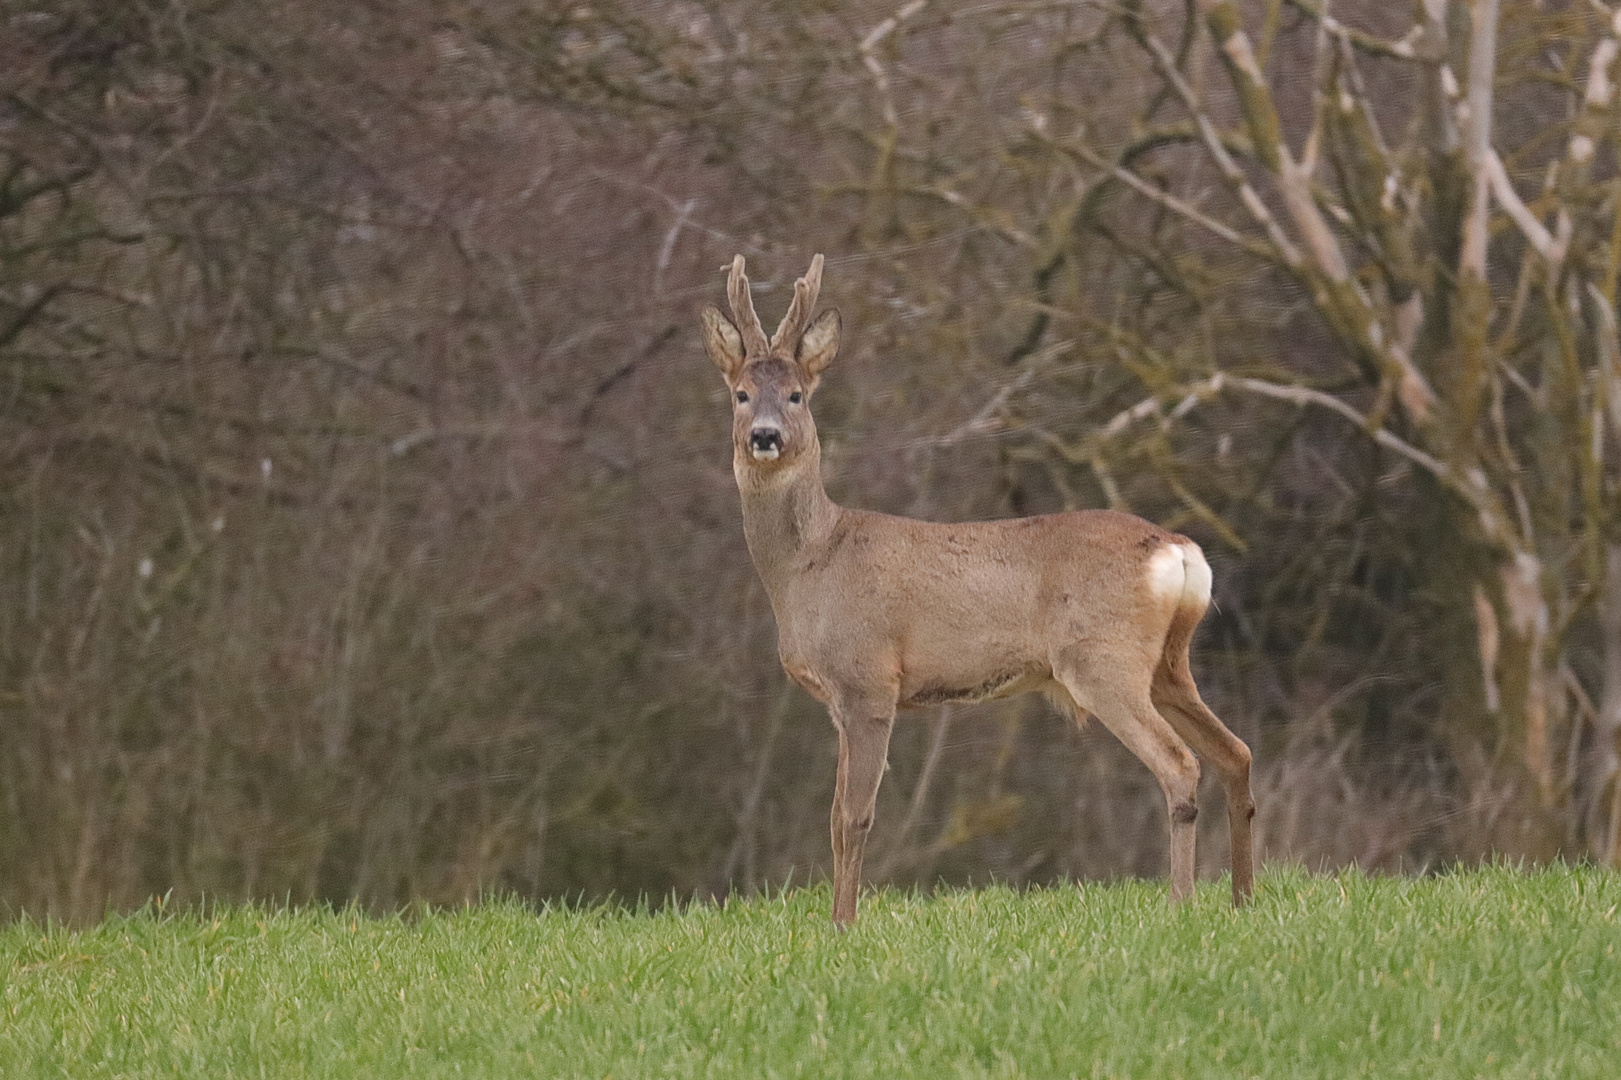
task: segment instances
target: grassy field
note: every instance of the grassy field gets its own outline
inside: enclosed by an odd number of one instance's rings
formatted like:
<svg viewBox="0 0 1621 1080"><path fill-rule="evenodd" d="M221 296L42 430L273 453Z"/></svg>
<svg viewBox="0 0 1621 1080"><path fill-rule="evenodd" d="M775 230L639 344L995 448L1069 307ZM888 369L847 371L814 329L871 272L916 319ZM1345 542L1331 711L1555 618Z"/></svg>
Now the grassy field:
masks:
<svg viewBox="0 0 1621 1080"><path fill-rule="evenodd" d="M605 908L542 911L504 902L412 918L372 918L354 912L234 907L207 915L142 913L77 932L20 922L0 930L0 1076L531 1077L1157 1076L1621 1077L1621 875L1585 867L1524 872L1498 867L1420 879L1268 873L1250 910L1233 913L1216 883L1179 911L1166 909L1163 883L949 892L928 898L886 892L868 896L857 929L840 935L827 923L828 890L652 914Z"/></svg>

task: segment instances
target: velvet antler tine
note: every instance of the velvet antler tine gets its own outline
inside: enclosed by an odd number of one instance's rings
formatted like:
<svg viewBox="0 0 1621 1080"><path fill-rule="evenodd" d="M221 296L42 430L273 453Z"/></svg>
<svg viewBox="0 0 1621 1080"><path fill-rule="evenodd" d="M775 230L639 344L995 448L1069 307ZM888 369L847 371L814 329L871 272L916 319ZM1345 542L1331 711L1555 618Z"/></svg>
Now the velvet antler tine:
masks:
<svg viewBox="0 0 1621 1080"><path fill-rule="evenodd" d="M752 303L748 281L744 273L745 259L739 254L734 257L728 280L728 298L737 326L743 337L746 354L753 356L765 356L769 351L769 344Z"/></svg>
<svg viewBox="0 0 1621 1080"><path fill-rule="evenodd" d="M823 256L819 253L814 255L810 267L805 276L796 281L793 299L771 342L774 352L793 351L810 320L818 297L823 265Z"/></svg>
<svg viewBox="0 0 1621 1080"><path fill-rule="evenodd" d="M806 305L803 314L804 323L808 324L818 298L823 270L824 258L821 253L817 253L813 257L809 268L805 276L800 280L805 283L807 290Z"/></svg>

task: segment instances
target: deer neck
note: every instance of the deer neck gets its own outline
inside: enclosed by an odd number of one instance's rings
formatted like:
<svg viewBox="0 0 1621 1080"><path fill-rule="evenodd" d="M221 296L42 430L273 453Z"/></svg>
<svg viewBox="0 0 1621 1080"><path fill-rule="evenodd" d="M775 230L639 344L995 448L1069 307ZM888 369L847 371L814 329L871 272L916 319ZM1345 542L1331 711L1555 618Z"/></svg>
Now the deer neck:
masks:
<svg viewBox="0 0 1621 1080"><path fill-rule="evenodd" d="M733 460L740 493L745 534L751 557L769 594L775 599L793 578L828 542L841 510L826 494L821 475L819 442L791 465L762 476L741 459Z"/></svg>

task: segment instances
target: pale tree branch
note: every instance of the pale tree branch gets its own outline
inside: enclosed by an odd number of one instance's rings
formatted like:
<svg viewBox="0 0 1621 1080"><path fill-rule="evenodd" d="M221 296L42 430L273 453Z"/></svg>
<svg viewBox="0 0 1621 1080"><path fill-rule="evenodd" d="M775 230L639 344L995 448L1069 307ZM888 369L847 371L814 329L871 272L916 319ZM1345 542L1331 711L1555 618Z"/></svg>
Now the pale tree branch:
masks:
<svg viewBox="0 0 1621 1080"><path fill-rule="evenodd" d="M1500 157L1489 146L1485 153L1483 167L1493 198L1508 214L1529 242L1555 272L1563 260L1570 235L1570 221L1568 212L1561 209L1558 219L1558 235L1549 232L1515 192Z"/></svg>
<svg viewBox="0 0 1621 1080"><path fill-rule="evenodd" d="M1285 0L1290 6L1317 20L1326 32L1337 37L1350 46L1369 54L1404 60L1424 59L1433 56L1434 45L1426 33L1424 24L1415 24L1401 39L1389 40L1348 25L1328 14L1328 3L1320 4L1307 0Z"/></svg>
<svg viewBox="0 0 1621 1080"><path fill-rule="evenodd" d="M1613 300L1605 296L1598 286L1590 282L1586 286L1598 317L1596 332L1599 348L1599 368L1595 375L1595 408L1606 411L1618 437L1621 437L1621 332L1618 328ZM1603 456L1602 442L1596 439L1592 454L1596 465L1601 465Z"/></svg>
<svg viewBox="0 0 1621 1080"><path fill-rule="evenodd" d="M1153 416L1161 416L1164 424L1189 412L1195 405L1232 390L1293 404L1323 409L1342 417L1376 443L1424 470L1447 490L1460 497L1475 510L1487 540L1506 553L1522 552L1524 544L1508 523L1510 519L1492 493L1484 475L1478 470L1462 472L1404 439L1332 394L1299 384L1281 384L1262 379L1219 373L1180 389L1179 402L1168 417L1159 397L1150 397L1117 414L1097 430L1098 439L1116 438L1131 426ZM1076 462L1091 461L1093 451L1065 447L1064 457Z"/></svg>
<svg viewBox="0 0 1621 1080"><path fill-rule="evenodd" d="M1258 257L1270 262L1281 262L1293 266L1299 258L1298 252L1291 244L1288 250L1270 246L1240 232L1199 210L1190 204L1150 184L1131 171L1105 158L1082 142L1059 147L1072 153L1093 166L1105 171L1140 194L1200 227Z"/></svg>
<svg viewBox="0 0 1621 1080"><path fill-rule="evenodd" d="M887 70L877 57L876 48L904 23L923 10L930 0L910 0L893 14L879 22L861 41L858 48L864 65L873 76L875 86L879 94L885 122L892 130L898 125L898 116Z"/></svg>
<svg viewBox="0 0 1621 1080"><path fill-rule="evenodd" d="M1246 208L1267 235L1268 240L1287 264L1298 270L1302 267L1303 258L1298 248L1286 233L1255 190L1224 144L1223 140L1193 90L1182 76L1175 59L1167 47L1138 21L1134 20L1130 25L1152 56L1161 75L1171 86L1193 119L1209 153Z"/></svg>
<svg viewBox="0 0 1621 1080"><path fill-rule="evenodd" d="M1401 390L1401 401L1418 422L1427 420L1434 395L1406 352L1418 320L1412 311L1397 319L1396 336L1386 332L1372 301L1358 281L1351 274L1339 241L1318 206L1308 172L1294 159L1283 137L1273 97L1233 5L1222 0L1198 0L1247 122L1258 159L1273 178L1288 214L1311 257L1310 270L1322 276L1315 281L1306 273L1319 309L1346 341ZM1197 102L1183 97L1190 110L1200 112Z"/></svg>
<svg viewBox="0 0 1621 1080"><path fill-rule="evenodd" d="M1308 176L1315 178L1318 174L1321 146L1328 118L1327 96L1326 91L1332 66L1330 60L1331 52L1327 47L1330 37L1328 28L1319 21L1315 53L1312 86L1312 122L1301 152L1301 167Z"/></svg>
<svg viewBox="0 0 1621 1080"><path fill-rule="evenodd" d="M1599 114L1614 100L1615 88L1609 73L1621 48L1616 36L1621 33L1621 12L1609 18L1610 34L1602 37L1592 50L1580 113L1575 121L1563 159L1551 167L1546 185L1551 190L1558 186L1560 172L1587 169L1595 150L1595 135L1601 134L1605 121ZM1477 146L1473 141L1490 136L1471 129L1472 150L1481 155L1479 162L1492 196L1549 267L1550 281L1557 275L1567 253L1573 227L1569 212L1563 205L1556 212L1554 231L1550 232L1516 193L1500 156L1489 145ZM1475 111L1477 92L1489 102L1489 88L1479 91L1471 78L1470 112ZM1476 214L1480 213L1479 205L1471 207ZM1471 228L1484 227L1472 221Z"/></svg>
<svg viewBox="0 0 1621 1080"><path fill-rule="evenodd" d="M1456 150L1458 143L1457 120L1454 107L1458 89L1456 78L1448 64L1449 40L1447 21L1448 0L1421 0L1415 10L1425 44L1417 121L1411 132L1417 145L1433 155L1449 155Z"/></svg>
<svg viewBox="0 0 1621 1080"><path fill-rule="evenodd" d="M1347 263L1333 232L1317 207L1307 174L1295 160L1284 139L1270 89L1254 57L1252 46L1231 5L1220 0L1199 0L1247 121L1259 159L1273 177L1288 212L1320 271L1335 285L1347 283L1349 276Z"/></svg>
<svg viewBox="0 0 1621 1080"><path fill-rule="evenodd" d="M1496 68L1496 36L1498 17L1498 0L1476 0L1470 7L1472 29L1470 46L1467 94L1461 109L1460 125L1464 131L1466 159L1471 179L1470 209L1465 217L1459 263L1460 275L1472 274L1481 281L1485 281L1490 182L1490 170L1493 99L1493 86Z"/></svg>

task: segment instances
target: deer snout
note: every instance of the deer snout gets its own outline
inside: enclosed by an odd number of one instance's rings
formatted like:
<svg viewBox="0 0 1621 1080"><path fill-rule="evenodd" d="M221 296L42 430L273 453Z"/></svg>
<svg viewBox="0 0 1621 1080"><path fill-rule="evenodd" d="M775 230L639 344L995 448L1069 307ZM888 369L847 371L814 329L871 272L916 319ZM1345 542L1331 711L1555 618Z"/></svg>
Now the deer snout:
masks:
<svg viewBox="0 0 1621 1080"><path fill-rule="evenodd" d="M780 430L775 427L761 425L753 427L750 432L749 442L752 456L760 460L774 460L779 456L783 447L783 439Z"/></svg>

